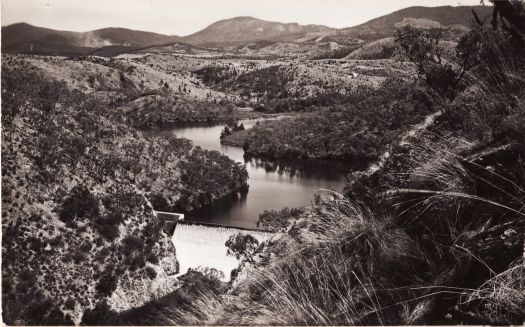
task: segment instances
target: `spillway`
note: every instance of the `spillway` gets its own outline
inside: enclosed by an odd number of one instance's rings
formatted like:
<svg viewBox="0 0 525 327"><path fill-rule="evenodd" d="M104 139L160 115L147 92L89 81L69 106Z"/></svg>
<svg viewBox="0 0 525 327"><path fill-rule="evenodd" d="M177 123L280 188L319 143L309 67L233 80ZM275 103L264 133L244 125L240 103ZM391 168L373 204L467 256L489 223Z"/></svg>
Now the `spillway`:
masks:
<svg viewBox="0 0 525 327"><path fill-rule="evenodd" d="M172 241L175 246L176 250L177 259L180 265L180 270L179 275L186 273L189 268L206 267L214 268L223 272L225 276L223 280L229 280L231 270L238 267L239 262L236 258L227 255L227 247L224 245L230 236L238 233L249 234L255 237L260 243L270 238L273 234L268 232L248 230L226 227L216 227L178 223L172 237Z"/></svg>

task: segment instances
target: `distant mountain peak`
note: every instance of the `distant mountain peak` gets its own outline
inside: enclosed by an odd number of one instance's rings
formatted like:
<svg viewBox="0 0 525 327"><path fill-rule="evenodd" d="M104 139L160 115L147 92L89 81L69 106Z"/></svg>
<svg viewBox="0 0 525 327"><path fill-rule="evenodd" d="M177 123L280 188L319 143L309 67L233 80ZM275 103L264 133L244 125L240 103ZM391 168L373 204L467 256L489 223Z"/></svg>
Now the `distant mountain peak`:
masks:
<svg viewBox="0 0 525 327"><path fill-rule="evenodd" d="M110 46L117 50L121 46L123 51L175 42L182 42L196 46L210 46L245 45L262 41L275 42L309 42L309 40L322 40L329 35L334 42L353 42L357 39L368 41L372 41L392 36L398 27L409 24L424 28L442 27L452 29L460 33L468 31L473 9L483 18L493 10L489 6L429 7L416 6L399 10L371 20L363 24L349 28L335 29L322 25L273 22L250 16L240 16L216 21L200 31L184 37L179 37L115 27L104 28L88 32L77 32L59 31L35 26L23 22L2 27L2 51L10 53L26 53L64 55L84 55L89 54L100 48Z"/></svg>
<svg viewBox="0 0 525 327"><path fill-rule="evenodd" d="M417 26L425 27L423 26L446 27L453 26L457 29L468 29L472 17L472 10L475 10L482 17L492 12L491 6L448 6L432 7L414 6L395 11L395 12L373 19L365 23L352 27L339 30L338 33L347 35L356 38L368 40L376 40L393 35L397 27L402 26L404 23L411 22Z"/></svg>
<svg viewBox="0 0 525 327"><path fill-rule="evenodd" d="M211 24L204 29L198 32L183 38L183 40L191 44L215 44L219 43L236 44L243 44L265 40L276 41L292 41L298 38L304 37L309 33L315 33L335 30L321 25L301 25L297 23L285 23L268 21L249 16L239 16L232 18L221 20Z"/></svg>
<svg viewBox="0 0 525 327"><path fill-rule="evenodd" d="M109 46L118 46L126 48L137 48L177 41L179 37L115 27L104 28L87 32L81 32L61 31L39 27L26 23L17 23L2 27L2 52L7 53L26 53L56 55L84 55L89 54L98 49Z"/></svg>

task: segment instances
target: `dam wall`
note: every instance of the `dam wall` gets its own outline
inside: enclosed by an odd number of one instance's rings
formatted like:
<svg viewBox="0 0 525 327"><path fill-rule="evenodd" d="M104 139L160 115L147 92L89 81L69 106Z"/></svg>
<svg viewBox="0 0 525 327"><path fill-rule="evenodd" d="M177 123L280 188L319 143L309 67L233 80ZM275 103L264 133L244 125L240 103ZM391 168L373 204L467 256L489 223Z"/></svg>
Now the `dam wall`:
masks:
<svg viewBox="0 0 525 327"><path fill-rule="evenodd" d="M198 224L190 224L180 221L178 222L171 240L175 246L176 250L177 259L180 265L180 270L179 275L186 273L189 268L206 267L214 268L223 272L225 276L224 279L226 281L230 279L231 270L238 267L239 262L236 258L227 255L227 249L225 243L231 235L240 233L252 235L261 243L271 237L273 233L256 230L248 230L231 227L218 226Z"/></svg>

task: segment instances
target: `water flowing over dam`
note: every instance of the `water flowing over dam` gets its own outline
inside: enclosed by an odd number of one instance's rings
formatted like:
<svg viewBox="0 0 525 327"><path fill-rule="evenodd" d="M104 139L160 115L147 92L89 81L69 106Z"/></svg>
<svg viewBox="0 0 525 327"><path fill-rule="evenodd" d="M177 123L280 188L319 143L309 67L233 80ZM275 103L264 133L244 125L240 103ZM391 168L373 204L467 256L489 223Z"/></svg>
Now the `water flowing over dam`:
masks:
<svg viewBox="0 0 525 327"><path fill-rule="evenodd" d="M187 224L178 222L171 240L175 246L178 260L180 265L179 275L185 274L189 268L196 268L200 266L214 268L223 272L225 276L223 280L229 280L232 269L237 268L239 263L237 259L232 256L227 255L227 247L224 245L230 236L238 233L249 234L255 237L261 243L269 238L274 234L268 232L253 230L246 230L228 227L217 227L194 224Z"/></svg>

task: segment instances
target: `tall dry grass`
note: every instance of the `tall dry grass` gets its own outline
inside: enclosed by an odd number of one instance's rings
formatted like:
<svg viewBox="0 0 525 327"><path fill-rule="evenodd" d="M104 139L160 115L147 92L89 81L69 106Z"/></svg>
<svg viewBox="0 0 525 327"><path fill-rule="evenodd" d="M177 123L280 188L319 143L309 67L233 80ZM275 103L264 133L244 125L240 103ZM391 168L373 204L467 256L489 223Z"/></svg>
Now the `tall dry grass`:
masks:
<svg viewBox="0 0 525 327"><path fill-rule="evenodd" d="M251 293L256 302L263 305L265 310L258 313L257 320L269 324L316 325L391 324L399 323L405 319L400 315L414 310L410 300L422 292L416 288L410 289L415 285L423 285L422 272L428 270L427 258L404 232L392 225L388 219L381 220L371 217L369 212L355 206L343 197L321 203L314 208L315 215L307 228L315 232L316 237L311 239L303 238L298 250L284 255L267 268L255 270L247 282L250 286Z"/></svg>
<svg viewBox="0 0 525 327"><path fill-rule="evenodd" d="M463 82L466 89L449 108L448 113L452 125L460 129L463 134L471 134L485 142L490 141L506 136L523 140L523 133L522 128L525 121L525 49L516 45L512 38L503 31L495 31L490 28L485 27L476 29L481 45L478 57L479 62L477 66L466 74Z"/></svg>
<svg viewBox="0 0 525 327"><path fill-rule="evenodd" d="M296 237L298 244L283 253L267 267L256 269L251 273L248 282L252 301L263 308L256 313L256 321L269 324L312 325L403 324L446 321L445 312L453 312L461 317L458 321L491 321L478 314L470 316L456 307L468 293L471 298L482 297L489 303L502 292L488 293L487 289L503 279L498 274L501 270L493 263L500 259L489 259L500 250L505 251L506 242L515 242L525 219L525 194L523 187L498 170L486 167L460 153L472 150L473 144L461 139L442 139L438 142L427 139L414 145L414 155L408 158L410 169L402 174L404 188L394 188L383 195L383 206L392 206L389 210L372 210L358 206L341 196L322 202L311 209L311 214L301 225L302 234ZM502 263L513 257L514 252L500 255ZM498 238L509 231L512 235L505 241L500 242ZM512 303L520 303L520 298L513 297ZM485 285L486 278L491 278L492 282ZM480 284L483 291L475 291ZM230 322L236 323L234 316Z"/></svg>
<svg viewBox="0 0 525 327"><path fill-rule="evenodd" d="M484 317L489 321L499 323L506 323L521 324L525 323L525 258L519 258L509 266L509 268L503 272L496 275L484 283L477 289L463 292L460 303L468 312L472 310L474 314Z"/></svg>

